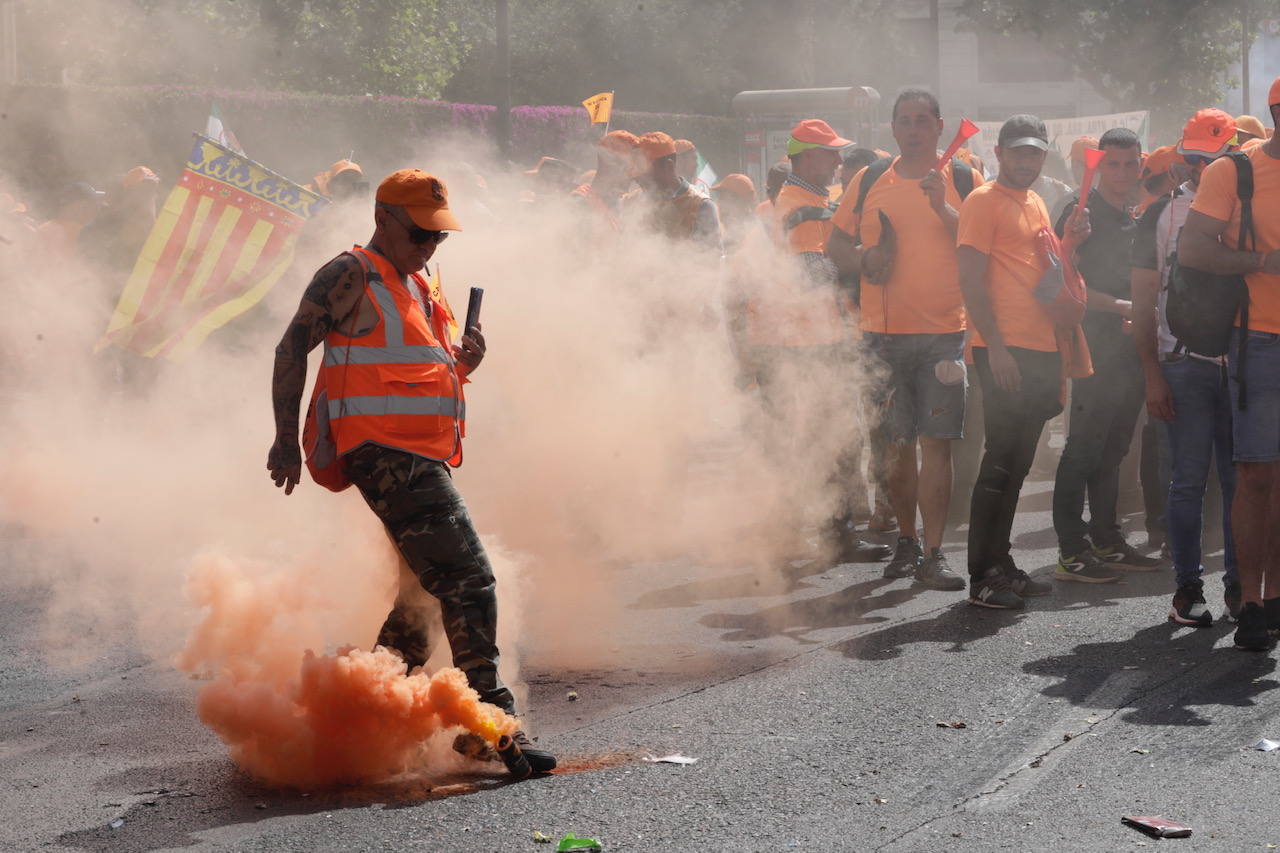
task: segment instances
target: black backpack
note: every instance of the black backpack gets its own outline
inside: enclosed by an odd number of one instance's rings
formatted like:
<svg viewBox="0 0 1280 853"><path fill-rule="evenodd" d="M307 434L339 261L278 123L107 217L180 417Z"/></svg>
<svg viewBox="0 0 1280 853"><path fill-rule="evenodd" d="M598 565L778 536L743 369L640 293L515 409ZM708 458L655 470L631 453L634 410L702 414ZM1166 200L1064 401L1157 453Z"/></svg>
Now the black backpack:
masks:
<svg viewBox="0 0 1280 853"><path fill-rule="evenodd" d="M869 193L875 183L891 167L894 157L883 157L868 165L861 181L854 211L861 216ZM954 185L962 203L974 189L974 170L958 158L952 158L952 174ZM860 305L861 276L841 276L841 282L852 291L855 304ZM881 211L882 221L887 221Z"/></svg>
<svg viewBox="0 0 1280 853"><path fill-rule="evenodd" d="M1177 352L1185 351L1211 357L1220 357L1228 353L1237 314L1240 319L1239 369L1241 380L1239 408L1246 409L1246 391L1243 380L1247 349L1249 313L1249 291L1244 275L1218 275L1178 264L1176 252L1168 277L1166 300L1166 317L1171 332L1177 341ZM1228 155L1236 166L1237 193L1241 206L1241 221L1237 244L1241 250L1257 245L1253 231L1252 199L1254 194L1254 176L1248 153L1232 152Z"/></svg>

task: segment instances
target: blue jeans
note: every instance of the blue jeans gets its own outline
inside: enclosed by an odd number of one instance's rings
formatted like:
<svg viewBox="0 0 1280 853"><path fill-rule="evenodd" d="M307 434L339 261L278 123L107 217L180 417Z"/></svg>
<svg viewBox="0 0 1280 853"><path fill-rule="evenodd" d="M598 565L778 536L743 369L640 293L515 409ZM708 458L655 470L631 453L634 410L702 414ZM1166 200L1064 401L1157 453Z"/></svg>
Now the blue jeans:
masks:
<svg viewBox="0 0 1280 853"><path fill-rule="evenodd" d="M1173 397L1175 420L1167 425L1172 466L1167 508L1167 533L1178 586L1198 583L1202 573L1201 556L1204 498L1211 461L1215 459L1223 494L1223 518L1226 582L1236 583L1237 565L1231 530L1231 506L1235 482L1232 429L1233 414L1231 396L1225 382L1221 366L1201 359L1184 357L1160 364Z"/></svg>
<svg viewBox="0 0 1280 853"><path fill-rule="evenodd" d="M921 436L949 440L962 439L966 398L966 375L964 363L964 333L908 334L864 332L863 339L868 350L882 362L888 373L875 395L883 407L883 416L892 440L897 443L911 442Z"/></svg>

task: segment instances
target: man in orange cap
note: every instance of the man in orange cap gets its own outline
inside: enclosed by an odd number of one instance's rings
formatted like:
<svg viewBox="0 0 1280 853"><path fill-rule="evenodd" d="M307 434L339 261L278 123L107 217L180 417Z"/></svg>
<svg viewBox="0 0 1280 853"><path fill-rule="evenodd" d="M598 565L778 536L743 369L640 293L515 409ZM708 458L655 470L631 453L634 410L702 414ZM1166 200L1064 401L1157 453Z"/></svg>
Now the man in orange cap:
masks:
<svg viewBox="0 0 1280 853"><path fill-rule="evenodd" d="M931 589L962 591L966 582L951 570L941 548L953 479L952 444L962 438L966 403L964 356L965 318L955 247L958 210L968 193L984 181L978 171L957 157L937 170L938 144L944 125L937 97L925 89L906 89L896 98L890 122L901 156L864 169L853 180L834 217L828 252L845 275L862 275L860 324L867 350L886 371L873 394L888 442L889 495L899 535L894 558L884 569L886 579L910 578Z"/></svg>
<svg viewBox="0 0 1280 853"><path fill-rule="evenodd" d="M583 184L571 191L571 196L586 203L592 210L605 233L616 233L620 230L619 217L621 199L634 175L636 148L639 139L627 130L614 130L604 136L597 144L597 168L591 182Z"/></svg>
<svg viewBox="0 0 1280 853"><path fill-rule="evenodd" d="M691 184L705 190L710 189L697 178L698 164L698 152L693 142L687 139L675 139L676 153L676 168L677 174Z"/></svg>
<svg viewBox="0 0 1280 853"><path fill-rule="evenodd" d="M1142 186L1145 196L1137 211L1141 214L1153 202L1171 192L1185 180L1186 176L1185 162L1173 146L1161 146L1149 153L1142 164Z"/></svg>
<svg viewBox="0 0 1280 853"><path fill-rule="evenodd" d="M673 138L664 132L649 132L639 137L637 147L647 166L637 180L643 191L629 195L625 204L639 207L650 228L678 240L691 240L713 249L718 253L722 250L721 226L717 208L706 192L695 187L677 173L677 147Z"/></svg>
<svg viewBox="0 0 1280 853"><path fill-rule="evenodd" d="M786 252L796 260L798 290L788 299L789 317L780 309L752 312L771 316L772 328L760 331L764 340L783 352L774 352L791 360L815 359L838 362L856 333L852 326L855 309L849 296L840 289L837 266L825 255L835 206L829 199L829 189L842 162L842 153L853 144L820 119L807 119L794 126L786 147L791 169L773 206L774 226ZM886 559L893 553L889 547L865 542L856 535L853 518L854 509L865 502L865 490L857 461L862 445L852 435L847 459L842 460L837 486L841 494L840 506L823 530L824 546L838 561L873 562ZM850 419L850 433L858 428Z"/></svg>
<svg viewBox="0 0 1280 853"><path fill-rule="evenodd" d="M301 479L298 415L307 372L307 354L323 342L325 353L307 415L308 466L317 481L336 491L354 484L383 524L417 582L404 586L376 641L403 657L409 670L426 665L429 655L425 618L409 601L424 591L439 600L453 661L482 699L514 714L515 699L498 675L495 580L490 563L448 468L461 465L465 410L463 385L485 357L486 346L478 325L467 329L458 346L450 342L448 306L433 299L422 272L450 231L460 230L441 180L418 169L403 169L388 176L378 187L374 212L375 231L367 244L341 254L317 271L276 351L273 388L276 435L266 465L274 482L289 494ZM554 769L555 759L518 732L513 735L535 771Z"/></svg>
<svg viewBox="0 0 1280 853"><path fill-rule="evenodd" d="M81 237L81 246L85 257L97 267L98 271L113 279L120 285L131 271L139 254L155 223L160 186L157 174L146 166L135 166L123 176L119 185L108 194L103 212L85 228Z"/></svg>
<svg viewBox="0 0 1280 853"><path fill-rule="evenodd" d="M345 158L335 162L326 170L315 176L310 187L316 192L329 197L337 202L365 195L369 188L368 182L364 180L363 171L359 164Z"/></svg>
<svg viewBox="0 0 1280 853"><path fill-rule="evenodd" d="M1168 277L1177 239L1196 195L1201 175L1208 164L1231 151L1236 130L1233 118L1219 109L1203 109L1189 119L1175 152L1189 169L1188 181L1149 205L1139 223L1134 242L1132 270L1134 338L1145 375L1145 399L1149 417L1167 427L1170 468L1166 519L1167 537L1178 585L1167 616L1176 623L1200 627L1212 625L1214 619L1203 597L1201 537L1204 524L1204 497L1210 465L1216 460L1223 498L1222 526L1225 544L1224 617L1230 621L1240 613L1241 597L1230 512L1235 482L1231 442L1232 413L1229 393L1222 376L1226 360L1185 352L1169 330L1166 311Z"/></svg>
<svg viewBox="0 0 1280 853"><path fill-rule="evenodd" d="M727 176L711 189L718 208L724 233L726 251L739 245L753 223L752 215L757 200L754 184L747 175L735 173Z"/></svg>
<svg viewBox="0 0 1280 853"><path fill-rule="evenodd" d="M1227 367L1233 410L1232 437L1237 482L1232 507L1232 525L1243 602L1233 642L1244 649L1266 650L1276 642L1274 632L1280 632L1280 502L1280 356L1280 140L1274 137L1233 157L1223 157L1206 168L1179 239L1178 260L1181 265L1222 275L1243 275L1247 288L1247 302L1242 301ZM1252 234L1240 245L1242 209L1238 159L1246 162L1253 177ZM1280 80L1278 76L1271 85L1267 102L1273 126L1280 122Z"/></svg>

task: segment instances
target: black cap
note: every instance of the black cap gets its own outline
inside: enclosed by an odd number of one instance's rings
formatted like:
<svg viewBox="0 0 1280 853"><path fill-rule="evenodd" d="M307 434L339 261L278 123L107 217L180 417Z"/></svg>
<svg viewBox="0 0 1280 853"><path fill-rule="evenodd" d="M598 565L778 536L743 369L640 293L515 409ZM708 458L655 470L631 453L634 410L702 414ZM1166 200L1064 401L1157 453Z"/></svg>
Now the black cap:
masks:
<svg viewBox="0 0 1280 853"><path fill-rule="evenodd" d="M1034 115L1026 114L1019 114L1008 119L1001 128L998 138L998 145L1002 148L1011 148L1023 146L1032 146L1047 151L1049 147L1047 130L1043 121Z"/></svg>

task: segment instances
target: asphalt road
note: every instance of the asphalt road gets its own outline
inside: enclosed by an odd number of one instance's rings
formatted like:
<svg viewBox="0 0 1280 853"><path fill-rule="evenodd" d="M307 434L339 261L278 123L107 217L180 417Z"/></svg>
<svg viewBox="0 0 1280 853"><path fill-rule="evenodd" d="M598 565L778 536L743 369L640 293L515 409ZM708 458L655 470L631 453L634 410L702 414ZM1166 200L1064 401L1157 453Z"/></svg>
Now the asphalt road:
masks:
<svg viewBox="0 0 1280 853"><path fill-rule="evenodd" d="M29 588L0 591L0 850L318 850L543 851L531 834L591 836L611 851L846 851L1130 850L1165 843L1198 850L1266 850L1280 843L1280 753L1250 750L1262 736L1280 740L1274 655L1236 651L1227 624L1205 630L1179 629L1164 620L1173 581L1167 569L1105 586L1062 585L1022 613L986 611L963 604L962 597L883 579L877 566L794 564L779 589L761 587L748 571L695 580L687 564L619 568L617 581L632 595L625 617L604 636L594 627L582 640L618 647L618 664L606 670L565 672L540 665L537 645L521 649L536 732L561 755L567 772L511 785L498 773L334 792L273 792L243 776L192 710L197 683L126 648L105 648L92 675L71 675L47 665L36 651L43 596ZM1047 572L1053 560L1046 481L1028 484L1015 542L1023 568ZM1121 815L1160 815L1195 828L1191 839L1158 842L1120 824ZM677 752L699 759L688 766L647 763L641 757ZM1219 555L1206 588L1220 610ZM962 532L948 547L962 568Z"/></svg>

